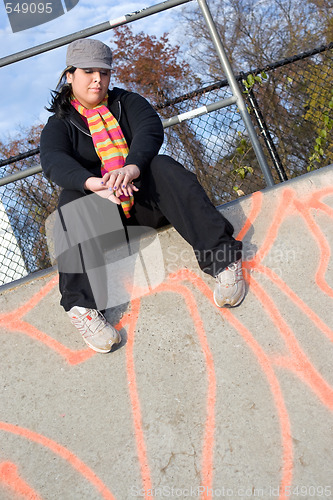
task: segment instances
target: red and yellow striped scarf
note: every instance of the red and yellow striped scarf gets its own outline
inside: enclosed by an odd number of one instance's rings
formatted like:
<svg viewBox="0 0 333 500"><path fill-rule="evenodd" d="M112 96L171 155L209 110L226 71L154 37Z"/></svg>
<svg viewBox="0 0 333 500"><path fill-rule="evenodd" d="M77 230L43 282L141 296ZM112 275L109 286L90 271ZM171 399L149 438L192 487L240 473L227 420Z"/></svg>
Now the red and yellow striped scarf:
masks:
<svg viewBox="0 0 333 500"><path fill-rule="evenodd" d="M88 125L96 152L101 161L101 171L102 175L113 170L118 169L123 167L129 150L126 140L118 123L107 107L107 97L98 105L92 109L88 109L83 106L73 96L71 103L78 112L87 119ZM129 212L134 203L134 196L129 196L121 195L120 200L125 215L128 219L130 216Z"/></svg>

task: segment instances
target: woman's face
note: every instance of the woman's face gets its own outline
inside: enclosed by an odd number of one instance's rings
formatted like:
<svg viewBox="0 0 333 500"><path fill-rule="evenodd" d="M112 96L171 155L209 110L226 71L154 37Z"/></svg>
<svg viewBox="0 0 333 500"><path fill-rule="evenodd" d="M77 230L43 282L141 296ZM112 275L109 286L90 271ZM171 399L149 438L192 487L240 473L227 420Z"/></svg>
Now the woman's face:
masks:
<svg viewBox="0 0 333 500"><path fill-rule="evenodd" d="M111 71L107 69L96 68L82 69L78 68L72 73L66 73L67 82L71 84L74 97L87 109L91 109L97 105L103 100L107 93L110 80Z"/></svg>

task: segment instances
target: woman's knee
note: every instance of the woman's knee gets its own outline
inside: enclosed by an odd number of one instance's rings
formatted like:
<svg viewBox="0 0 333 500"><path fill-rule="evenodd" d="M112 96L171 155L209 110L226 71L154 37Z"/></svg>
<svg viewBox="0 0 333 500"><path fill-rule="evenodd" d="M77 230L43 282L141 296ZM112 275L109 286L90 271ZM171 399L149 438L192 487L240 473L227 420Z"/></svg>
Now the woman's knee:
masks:
<svg viewBox="0 0 333 500"><path fill-rule="evenodd" d="M167 155L156 155L151 162L150 167L152 175L157 175L160 177L165 177L167 178L176 176L182 173L186 170L181 164L171 157Z"/></svg>
<svg viewBox="0 0 333 500"><path fill-rule="evenodd" d="M183 168L183 166L173 158L170 156L163 154L159 155L156 155L151 162L152 167L163 167L163 168L168 165L171 165L175 167L182 168Z"/></svg>
<svg viewBox="0 0 333 500"><path fill-rule="evenodd" d="M167 155L159 155L154 157L151 163L151 172L152 176L166 182L169 181L174 184L175 183L189 183L198 182L195 174L187 169L181 164L177 161L171 157Z"/></svg>

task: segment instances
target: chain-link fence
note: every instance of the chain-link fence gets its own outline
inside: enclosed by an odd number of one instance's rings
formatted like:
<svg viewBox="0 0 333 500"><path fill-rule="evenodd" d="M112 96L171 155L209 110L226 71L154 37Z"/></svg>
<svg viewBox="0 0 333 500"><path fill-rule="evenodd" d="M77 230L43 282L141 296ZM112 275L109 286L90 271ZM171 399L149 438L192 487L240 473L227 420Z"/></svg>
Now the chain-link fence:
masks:
<svg viewBox="0 0 333 500"><path fill-rule="evenodd" d="M332 87L333 73L333 44L312 51L236 77L244 91L252 118L276 183L333 163L332 117L333 101ZM195 173L216 206L246 194L265 188L265 182L249 140L237 106L233 105L183 122L167 129L163 150ZM44 228L45 220L56 207L59 190L39 173L25 179L17 180L0 187L0 285L12 281L30 273L50 266ZM173 100L157 110L163 119L192 110L231 96L231 92L226 81L222 81ZM0 161L2 177L39 164L38 148L30 153Z"/></svg>
<svg viewBox="0 0 333 500"><path fill-rule="evenodd" d="M333 163L333 43L313 50L237 76L237 80L242 87L252 119L276 183ZM212 200L217 205L233 199L242 194L249 194L266 186L239 113L234 105L174 127L167 134L166 150L173 155L177 155L186 166L195 172ZM227 81L221 81L175 100L159 111L164 117L176 112L186 112L198 106L203 106L231 95Z"/></svg>

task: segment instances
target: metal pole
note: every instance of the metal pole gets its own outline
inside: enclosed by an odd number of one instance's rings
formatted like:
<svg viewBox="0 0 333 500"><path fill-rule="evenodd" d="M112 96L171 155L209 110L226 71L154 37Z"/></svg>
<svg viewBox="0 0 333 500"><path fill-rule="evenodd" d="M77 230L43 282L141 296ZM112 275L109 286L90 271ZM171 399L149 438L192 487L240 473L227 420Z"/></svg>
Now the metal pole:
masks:
<svg viewBox="0 0 333 500"><path fill-rule="evenodd" d="M262 135L276 171L278 174L281 181L283 182L288 180L288 177L282 163L269 130L264 118L261 112L258 102L252 89L249 90L248 96L249 102L254 113L257 123Z"/></svg>
<svg viewBox="0 0 333 500"><path fill-rule="evenodd" d="M22 171L19 171L13 174L11 174L2 178L0 178L0 186L3 186L16 181L36 174L42 171L42 167L39 165L37 166L31 167Z"/></svg>
<svg viewBox="0 0 333 500"><path fill-rule="evenodd" d="M158 4L127 14L116 19L111 20L59 38L19 52L0 58L0 67L2 67L19 61L54 49L65 45L77 39L88 37L131 22L148 16L171 8L188 2L193 0L167 0Z"/></svg>
<svg viewBox="0 0 333 500"><path fill-rule="evenodd" d="M220 61L221 65L226 76L233 94L237 100L237 105L246 128L255 153L264 176L267 186L274 186L274 181L262 149L246 107L242 94L239 88L219 35L207 4L205 0L197 0L199 6L203 14L211 37Z"/></svg>
<svg viewBox="0 0 333 500"><path fill-rule="evenodd" d="M203 106L199 108L196 108L188 112L183 113L167 119L162 120L163 126L165 128L178 124L186 120L194 118L220 109L231 105L236 103L236 98L233 96L226 99L220 100L214 103Z"/></svg>
<svg viewBox="0 0 333 500"><path fill-rule="evenodd" d="M9 158L5 160L0 160L0 167L2 167L20 160L30 157L34 156L40 152L40 148L38 147L20 154L18 154Z"/></svg>

